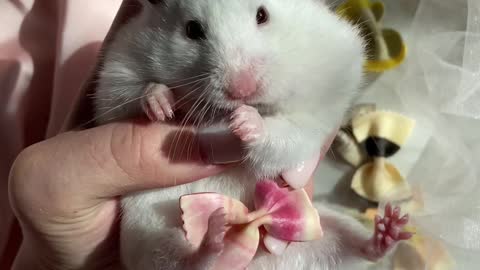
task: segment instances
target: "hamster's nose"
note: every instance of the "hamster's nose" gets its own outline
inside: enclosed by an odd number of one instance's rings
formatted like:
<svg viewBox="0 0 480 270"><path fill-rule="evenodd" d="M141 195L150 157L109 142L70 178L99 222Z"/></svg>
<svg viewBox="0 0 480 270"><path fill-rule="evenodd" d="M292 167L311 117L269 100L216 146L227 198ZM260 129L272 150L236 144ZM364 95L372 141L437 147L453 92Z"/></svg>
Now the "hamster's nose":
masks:
<svg viewBox="0 0 480 270"><path fill-rule="evenodd" d="M247 69L248 70L243 70L232 74L230 82L228 88L228 95L233 99L244 99L249 97L253 95L257 90L257 83L254 72L253 70Z"/></svg>

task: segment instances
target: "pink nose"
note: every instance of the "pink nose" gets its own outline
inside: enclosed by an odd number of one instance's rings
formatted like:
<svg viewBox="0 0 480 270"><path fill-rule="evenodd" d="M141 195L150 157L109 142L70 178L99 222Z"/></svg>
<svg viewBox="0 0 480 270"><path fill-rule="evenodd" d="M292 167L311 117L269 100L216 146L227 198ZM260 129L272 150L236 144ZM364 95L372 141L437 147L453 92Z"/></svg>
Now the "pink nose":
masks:
<svg viewBox="0 0 480 270"><path fill-rule="evenodd" d="M228 92L229 96L234 99L241 99L248 98L256 92L257 88L257 83L253 71L249 70L243 70L233 74L229 85Z"/></svg>

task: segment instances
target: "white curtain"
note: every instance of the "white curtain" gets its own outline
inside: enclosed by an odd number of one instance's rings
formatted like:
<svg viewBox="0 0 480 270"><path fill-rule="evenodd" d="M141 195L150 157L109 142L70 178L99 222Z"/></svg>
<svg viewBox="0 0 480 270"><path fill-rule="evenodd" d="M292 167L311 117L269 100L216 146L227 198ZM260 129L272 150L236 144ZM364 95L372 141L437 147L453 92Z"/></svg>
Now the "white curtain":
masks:
<svg viewBox="0 0 480 270"><path fill-rule="evenodd" d="M421 213L414 215L413 220L422 233L440 240L446 245L454 258L458 269L479 269L480 261L480 59L480 0L384 0L386 7L385 26L390 26L400 30L405 37L409 52L407 61L397 70L387 73L369 88L366 99L377 100L387 108L396 108L417 120L416 132L412 138L412 142L397 158L398 164L406 174L408 181L421 191L425 204L425 210Z"/></svg>

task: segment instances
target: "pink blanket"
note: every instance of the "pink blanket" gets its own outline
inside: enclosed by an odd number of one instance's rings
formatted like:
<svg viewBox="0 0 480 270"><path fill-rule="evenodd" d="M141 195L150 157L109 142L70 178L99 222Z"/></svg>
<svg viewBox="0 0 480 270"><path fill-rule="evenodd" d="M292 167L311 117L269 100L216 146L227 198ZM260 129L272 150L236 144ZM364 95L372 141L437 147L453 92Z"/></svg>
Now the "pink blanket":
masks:
<svg viewBox="0 0 480 270"><path fill-rule="evenodd" d="M8 264L14 254L19 237L8 202L7 185L9 169L17 154L25 147L58 133L78 95L80 87L87 77L96 60L99 47L107 32L120 5L122 0L5 0L0 2L0 160L0 269L8 269Z"/></svg>

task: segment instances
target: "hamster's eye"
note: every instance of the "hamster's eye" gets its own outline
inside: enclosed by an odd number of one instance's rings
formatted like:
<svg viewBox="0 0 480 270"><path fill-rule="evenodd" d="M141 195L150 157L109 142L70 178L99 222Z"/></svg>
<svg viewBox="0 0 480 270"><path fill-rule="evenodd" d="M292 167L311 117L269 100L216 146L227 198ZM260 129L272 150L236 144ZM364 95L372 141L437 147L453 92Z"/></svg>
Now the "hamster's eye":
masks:
<svg viewBox="0 0 480 270"><path fill-rule="evenodd" d="M204 39L206 38L203 26L197 21L195 21L191 20L193 21L188 21L186 25L186 33L187 37L193 40L199 40Z"/></svg>
<svg viewBox="0 0 480 270"><path fill-rule="evenodd" d="M264 23L268 22L269 16L269 15L265 7L262 6L258 8L256 16L256 20L258 25L264 24Z"/></svg>

